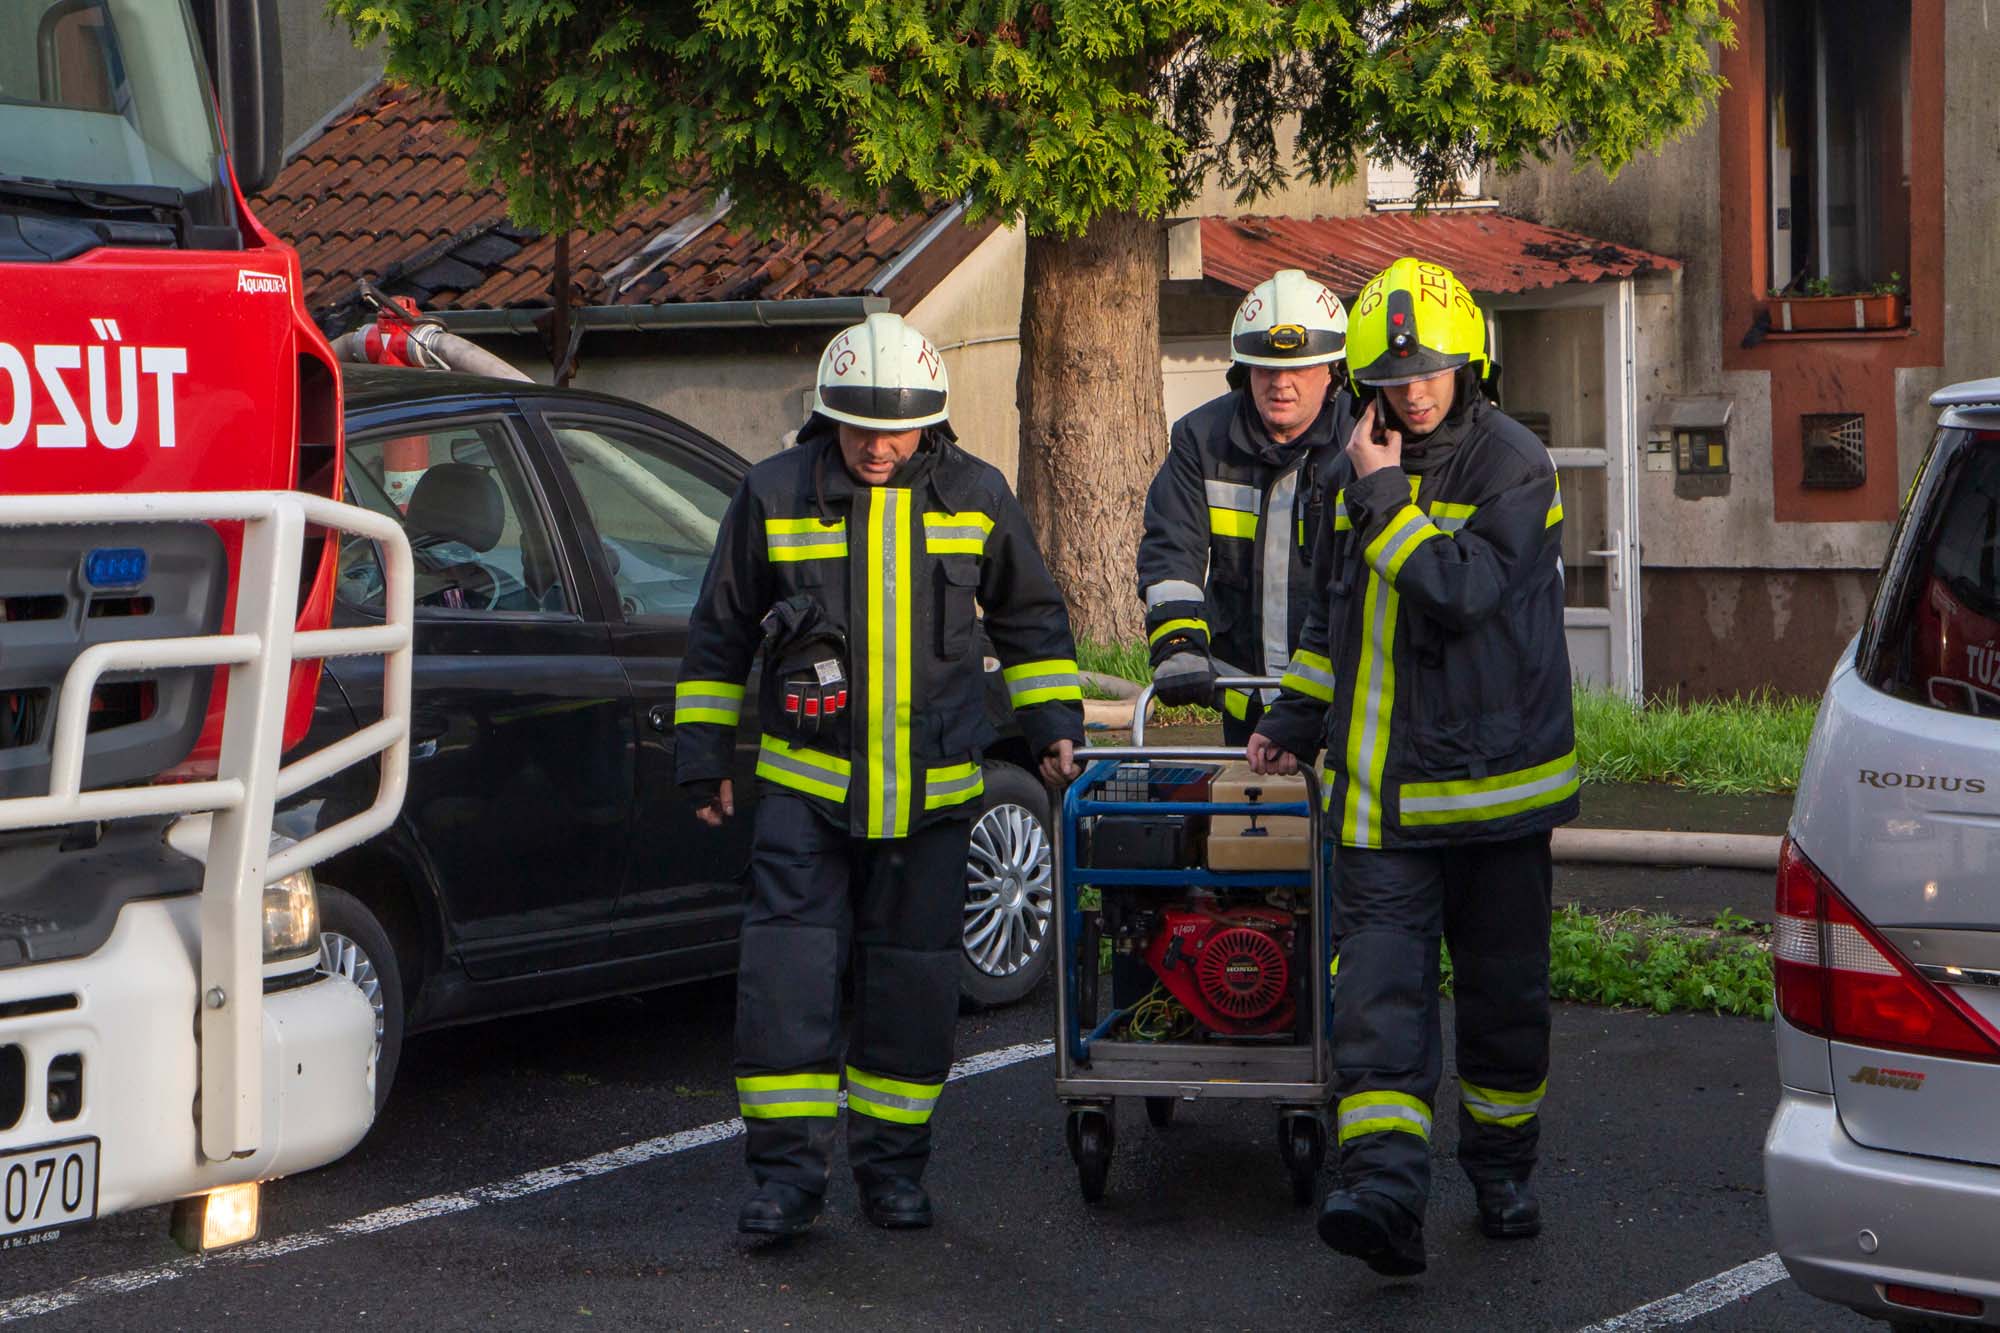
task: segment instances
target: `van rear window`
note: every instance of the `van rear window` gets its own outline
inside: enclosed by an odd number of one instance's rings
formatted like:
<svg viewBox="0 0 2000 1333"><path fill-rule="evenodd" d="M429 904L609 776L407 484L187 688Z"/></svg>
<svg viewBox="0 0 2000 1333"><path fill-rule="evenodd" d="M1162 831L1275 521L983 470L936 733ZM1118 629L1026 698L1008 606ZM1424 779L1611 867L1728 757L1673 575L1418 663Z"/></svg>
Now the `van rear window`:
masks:
<svg viewBox="0 0 2000 1333"><path fill-rule="evenodd" d="M1861 667L1865 679L1878 688L1922 704L1957 713L2000 719L2000 432L1941 431L1898 532L1873 612Z"/></svg>

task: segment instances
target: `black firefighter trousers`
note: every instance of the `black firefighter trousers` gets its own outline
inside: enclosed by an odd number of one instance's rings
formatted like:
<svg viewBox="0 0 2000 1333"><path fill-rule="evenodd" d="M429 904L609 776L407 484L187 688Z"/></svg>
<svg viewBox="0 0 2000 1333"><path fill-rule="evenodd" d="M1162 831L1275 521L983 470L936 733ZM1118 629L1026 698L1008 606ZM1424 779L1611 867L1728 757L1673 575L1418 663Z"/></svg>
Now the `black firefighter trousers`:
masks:
<svg viewBox="0 0 2000 1333"><path fill-rule="evenodd" d="M843 1084L847 1095L849 1163L862 1187L893 1177L920 1178L931 1148L930 1118L949 1071L958 1008L965 874L971 816L942 820L900 839L869 840L838 830L800 799L768 792L758 801L738 981L734 1068L752 1177L823 1195ZM853 1030L841 1060L842 973L851 956L854 974Z"/></svg>
<svg viewBox="0 0 2000 1333"><path fill-rule="evenodd" d="M1534 1167L1549 1058L1549 948L1552 876L1549 833L1507 841L1418 850L1337 849L1334 859L1333 917L1338 946L1333 1012L1340 1178L1345 1189L1386 1195L1421 1222L1429 1195L1431 1130L1441 1070L1439 939L1447 941L1453 969L1460 1166L1472 1181L1526 1180Z"/></svg>

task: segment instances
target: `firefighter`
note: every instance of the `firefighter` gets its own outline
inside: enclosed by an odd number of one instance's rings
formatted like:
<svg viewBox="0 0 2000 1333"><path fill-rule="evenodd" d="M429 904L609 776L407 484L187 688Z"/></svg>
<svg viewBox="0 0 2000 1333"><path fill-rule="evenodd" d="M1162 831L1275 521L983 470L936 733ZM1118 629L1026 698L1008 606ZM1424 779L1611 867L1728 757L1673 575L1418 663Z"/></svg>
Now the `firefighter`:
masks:
<svg viewBox="0 0 2000 1333"><path fill-rule="evenodd" d="M740 952L734 1068L755 1191L738 1216L742 1232L790 1236L808 1228L821 1208L843 1087L848 1111L848 1155L868 1220L890 1229L929 1226L933 1208L920 1180L931 1148L930 1122L950 1066L962 954L963 889L971 823L983 792L981 756L996 734L985 708L985 661L976 602L1029 750L1051 784L1074 776L1073 749L1083 744L1081 694L1067 612L1004 478L959 448L948 424L948 378L934 346L894 314L876 314L832 339L819 362L814 409L794 446L754 466L730 503L692 619L675 708L676 776L704 823L716 828L735 811L729 771L751 663L761 650L759 790ZM843 970L852 958L854 1016L843 1062L840 1023Z"/></svg>
<svg viewBox="0 0 2000 1333"><path fill-rule="evenodd" d="M1156 696L1165 704L1210 703L1217 675L1280 675L1296 647L1308 604L1306 566L1319 523L1317 475L1337 457L1353 418L1352 400L1337 376L1344 353L1348 316L1335 294L1300 270L1288 269L1257 285L1238 307L1231 330L1230 391L1183 416L1171 430L1168 456L1149 488L1138 567ZM1225 740L1232 746L1245 744L1271 693L1229 689L1222 698Z"/></svg>
<svg viewBox="0 0 2000 1333"><path fill-rule="evenodd" d="M1555 471L1545 446L1483 395L1487 364L1484 318L1465 287L1445 268L1403 257L1365 286L1354 304L1347 360L1365 408L1328 480L1331 514L1314 552L1312 609L1277 702L1246 747L1256 771L1289 773L1323 749L1338 961L1333 1010L1340 1179L1317 1219L1323 1241L1389 1275L1421 1273L1435 1098L1440 1083L1439 938L1449 944L1453 966L1460 1164L1475 1188L1480 1226L1489 1238L1533 1237L1541 1223L1532 1185L1549 1047L1550 830L1576 816L1578 785L1559 555L1562 511Z"/></svg>

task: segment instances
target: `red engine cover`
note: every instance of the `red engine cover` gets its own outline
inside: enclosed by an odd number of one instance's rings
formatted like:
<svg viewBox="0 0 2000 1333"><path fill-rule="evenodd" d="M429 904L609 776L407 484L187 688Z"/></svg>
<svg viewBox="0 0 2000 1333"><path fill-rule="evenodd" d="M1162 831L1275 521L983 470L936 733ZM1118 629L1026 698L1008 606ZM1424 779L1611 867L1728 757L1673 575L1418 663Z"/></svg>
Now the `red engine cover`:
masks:
<svg viewBox="0 0 2000 1333"><path fill-rule="evenodd" d="M1181 908L1166 908L1161 928L1148 943L1147 960L1167 989L1205 1028L1228 1035L1260 1035L1286 1028L1293 1022L1295 1006L1290 990L1288 960L1294 943L1295 925L1290 913L1268 907L1246 907L1223 912Z"/></svg>

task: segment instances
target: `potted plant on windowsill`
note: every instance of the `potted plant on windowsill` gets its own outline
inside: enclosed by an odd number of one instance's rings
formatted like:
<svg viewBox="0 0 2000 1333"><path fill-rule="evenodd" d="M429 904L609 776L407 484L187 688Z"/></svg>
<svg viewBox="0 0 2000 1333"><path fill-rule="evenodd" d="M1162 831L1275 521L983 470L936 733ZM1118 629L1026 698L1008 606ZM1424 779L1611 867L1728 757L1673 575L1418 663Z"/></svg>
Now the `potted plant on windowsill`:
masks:
<svg viewBox="0 0 2000 1333"><path fill-rule="evenodd" d="M1892 272L1886 281L1875 283L1867 292L1836 292L1831 282L1821 277L1808 281L1799 295L1774 290L1764 303L1771 332L1882 330L1902 328L1905 323L1903 305L1904 282L1901 274Z"/></svg>

